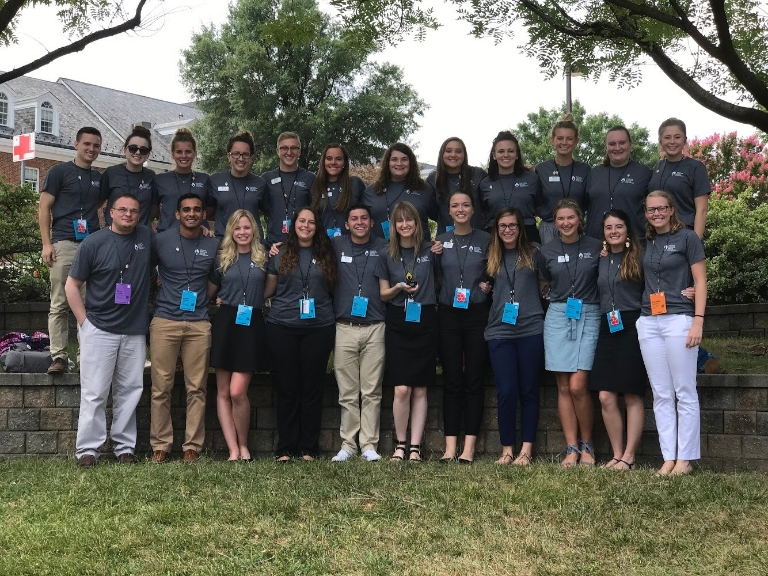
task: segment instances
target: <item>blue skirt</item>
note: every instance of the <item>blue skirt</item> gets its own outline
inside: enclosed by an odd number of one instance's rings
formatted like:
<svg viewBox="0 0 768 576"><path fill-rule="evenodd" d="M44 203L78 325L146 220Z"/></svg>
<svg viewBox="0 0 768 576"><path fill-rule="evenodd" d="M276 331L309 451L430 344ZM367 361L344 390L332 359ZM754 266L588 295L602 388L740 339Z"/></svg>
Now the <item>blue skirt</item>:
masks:
<svg viewBox="0 0 768 576"><path fill-rule="evenodd" d="M544 323L545 369L554 372L572 373L578 370L590 371L592 367L600 326L600 317L599 304L583 304L581 318L577 320L570 319L565 317L566 303L551 302L549 306Z"/></svg>

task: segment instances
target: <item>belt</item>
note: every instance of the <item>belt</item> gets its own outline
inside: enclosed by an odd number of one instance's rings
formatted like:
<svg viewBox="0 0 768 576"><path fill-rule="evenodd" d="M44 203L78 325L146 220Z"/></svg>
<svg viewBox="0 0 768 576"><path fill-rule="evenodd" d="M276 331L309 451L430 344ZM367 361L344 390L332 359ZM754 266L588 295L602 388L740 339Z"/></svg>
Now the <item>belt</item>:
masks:
<svg viewBox="0 0 768 576"><path fill-rule="evenodd" d="M354 327L367 327L375 325L381 323L380 321L370 322L366 323L354 322L346 320L337 320L336 323L340 325Z"/></svg>

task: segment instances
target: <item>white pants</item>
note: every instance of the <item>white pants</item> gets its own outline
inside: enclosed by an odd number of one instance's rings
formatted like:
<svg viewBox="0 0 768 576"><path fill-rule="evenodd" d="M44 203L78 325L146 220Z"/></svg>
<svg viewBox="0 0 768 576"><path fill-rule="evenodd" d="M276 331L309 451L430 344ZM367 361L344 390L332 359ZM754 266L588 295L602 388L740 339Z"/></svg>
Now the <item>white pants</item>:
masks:
<svg viewBox="0 0 768 576"><path fill-rule="evenodd" d="M81 345L81 359L80 374L81 396L75 455L79 458L86 455L99 456L99 450L107 439L106 420L106 405L111 385L113 400L112 406L113 416L110 433L116 456L134 452L136 443L136 409L143 393L143 373L146 356L146 335L123 335L109 333L98 329L87 320L78 328Z"/></svg>
<svg viewBox="0 0 768 576"><path fill-rule="evenodd" d="M687 336L693 321L693 317L677 314L671 315L641 316L636 323L640 348L653 392L653 407L663 460L696 460L700 458L700 416L699 401L696 386L696 378L698 347L686 348Z"/></svg>

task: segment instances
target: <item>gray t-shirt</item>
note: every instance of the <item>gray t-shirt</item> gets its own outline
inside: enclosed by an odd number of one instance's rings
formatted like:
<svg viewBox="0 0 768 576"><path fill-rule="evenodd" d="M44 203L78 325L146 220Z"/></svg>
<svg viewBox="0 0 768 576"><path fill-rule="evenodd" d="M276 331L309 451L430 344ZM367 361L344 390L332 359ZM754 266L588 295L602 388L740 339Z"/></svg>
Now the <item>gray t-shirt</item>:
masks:
<svg viewBox="0 0 768 576"><path fill-rule="evenodd" d="M279 253L268 261L266 273L278 276L276 293L271 300L271 306L267 320L272 323L290 327L319 327L331 325L335 322L332 291L324 272L318 265L312 254L312 248L299 248L299 254L298 265L288 274L278 274L280 262L285 252L285 246L282 246ZM315 318L300 319L300 301L306 293L309 298L314 298L315 306Z"/></svg>
<svg viewBox="0 0 768 576"><path fill-rule="evenodd" d="M539 269L540 261L537 247L533 246L532 255L532 267L524 267L516 268L518 256L517 250L504 250L504 257L500 269L494 277L494 287L488 323L484 333L485 340L527 337L543 333L544 312L542 306L539 293ZM514 285L514 299L519 305L517 322L513 325L502 322L505 304L511 301L512 295L509 293Z"/></svg>
<svg viewBox="0 0 768 576"><path fill-rule="evenodd" d="M340 186L338 182L329 182L326 187L326 191L320 201L320 210L322 221L322 227L325 232L331 229L338 229L342 235L348 235L349 231L345 227L346 215L345 211L335 210L340 198ZM352 206L360 202L365 185L360 178L351 175L350 180L350 200L348 206Z"/></svg>
<svg viewBox="0 0 768 576"><path fill-rule="evenodd" d="M660 234L653 240L649 240L643 260L643 271L645 279L641 313L647 315L651 315L650 294L660 291L664 292L666 304L667 314L681 314L694 316L694 302L681 294L682 290L694 284L690 266L705 259L705 255L702 241L692 230L683 229L673 234Z"/></svg>
<svg viewBox="0 0 768 576"><path fill-rule="evenodd" d="M626 166L619 168L601 165L594 167L587 177L585 205L587 210L586 225L586 234L602 241L604 237L602 220L604 213L611 209L621 209L628 214L637 237L644 238L645 220L643 205L651 175L650 169L643 164L631 160Z"/></svg>
<svg viewBox="0 0 768 576"><path fill-rule="evenodd" d="M517 207L521 212L524 219L524 224L529 225L535 224L535 217L538 210L545 202L538 177L535 172L526 169L520 177L513 174L499 175L498 179L492 180L487 176L480 184L483 210L486 215L485 228L490 230L495 224L495 216L498 211L507 207Z"/></svg>
<svg viewBox="0 0 768 576"><path fill-rule="evenodd" d="M437 234L443 234L446 230L446 226L453 226L454 223L449 213L449 199L450 193L461 188L461 180L459 174L448 174L448 193L442 198L435 187L436 177L436 172L432 171L426 178L426 182L432 186L435 190L435 196L438 207L437 224ZM486 177L486 173L482 168L476 167L470 167L472 171L472 176L471 181L474 204L474 211L470 222L473 228L483 228L483 213L482 196L479 189L480 182Z"/></svg>
<svg viewBox="0 0 768 576"><path fill-rule="evenodd" d="M264 290L266 271L250 260L250 253L240 254L224 273L221 273L219 257L217 256L210 280L219 287L218 297L221 298L223 304L235 307L241 304L246 304L258 309L264 307Z"/></svg>
<svg viewBox="0 0 768 576"><path fill-rule="evenodd" d="M386 255L387 244L383 239L375 238L364 244L357 244L352 241L350 236L333 238L332 243L336 254L338 271L338 279L334 294L334 311L337 319L361 323L370 323L384 321L385 317L385 304L381 301L378 278L374 274L380 260ZM365 317L351 315L353 299L360 292L362 296L368 298L368 303Z"/></svg>
<svg viewBox="0 0 768 576"><path fill-rule="evenodd" d="M436 238L443 243L443 251L442 255L435 255L437 276L442 279L438 301L441 305L452 306L456 287L462 287L470 289L470 304L486 303L488 297L479 287L479 283L487 280L486 268L487 260L487 250L491 235L482 230L474 229L470 235L455 235L453 231L444 233Z"/></svg>
<svg viewBox="0 0 768 576"><path fill-rule="evenodd" d="M541 260L539 269L540 277L548 281L550 288L550 301L565 303L570 296L582 300L584 304L599 304L599 298L597 286L599 255L602 248L602 242L583 234L577 242L571 244L563 243L559 238L542 246L539 256Z"/></svg>
<svg viewBox="0 0 768 576"><path fill-rule="evenodd" d="M196 238L191 239L183 237L178 229L173 229L157 234L155 259L158 264L158 272L161 285L156 300L154 316L161 318L179 321L193 321L208 319L207 308L208 301L207 292L207 284L212 275L219 243L216 238L205 237L202 233ZM180 309L183 290L189 290L196 293L195 310L185 311Z"/></svg>
<svg viewBox="0 0 768 576"><path fill-rule="evenodd" d="M160 214L157 227L157 232L180 227L175 215L178 201L181 196L188 193L192 193L200 197L203 202L203 206L207 206L210 189L209 176L205 173L195 171L189 174L178 174L174 171L158 174L154 178L153 204L160 205Z"/></svg>
<svg viewBox="0 0 768 576"><path fill-rule="evenodd" d="M115 334L134 335L146 334L148 329L148 306L150 263L154 236L148 227L140 225L130 234L125 235L114 233L107 227L90 235L79 245L68 276L87 283L85 306L88 320L99 330ZM130 302L126 304L115 304L117 283L130 285Z"/></svg>
<svg viewBox="0 0 768 576"><path fill-rule="evenodd" d="M297 171L285 172L278 169L263 173L261 177L266 181L265 200L263 207L267 222L267 241L269 245L279 242L283 242L287 237L287 233L283 233L283 221L292 219L295 211L311 204L311 185L315 178L314 174L299 167Z"/></svg>
<svg viewBox="0 0 768 576"><path fill-rule="evenodd" d="M89 233L94 233L100 228L97 210L99 203L101 173L94 169L80 168L73 162L66 162L52 167L47 173L44 181L42 190L54 196L54 202L51 209L52 219L52 242L67 240L75 241L75 222L79 219L86 219Z"/></svg>
<svg viewBox="0 0 768 576"><path fill-rule="evenodd" d="M424 242L415 256L413 248L400 248L400 255L395 262L390 256L388 250L384 252L384 257L379 259L375 273L376 277L388 280L391 286L406 280L406 273L411 272L419 288L413 296L413 300L424 305L435 305L436 301L434 273L434 268L436 260L435 255L431 251L431 242ZM408 294L404 291L400 291L389 303L399 307L404 307Z"/></svg>
<svg viewBox="0 0 768 576"><path fill-rule="evenodd" d="M639 311L641 307L642 296L644 288L644 282L642 278L635 281L623 281L619 278L624 252L619 253L610 253L605 257L599 259L598 287L600 298L600 308L602 313L607 313L614 309L622 311ZM639 256L641 263L643 255Z"/></svg>
<svg viewBox="0 0 768 576"><path fill-rule="evenodd" d="M207 199L208 205L216 208L214 229L216 237L223 240L229 218L237 209L244 209L250 211L256 219L260 238L265 239L258 213L263 210L266 182L261 177L249 172L244 178L236 178L227 170L210 175L210 193Z"/></svg>
<svg viewBox="0 0 768 576"><path fill-rule="evenodd" d="M678 217L686 226L693 227L695 215L695 198L709 195L711 191L711 186L705 165L698 160L688 157L684 157L679 162L670 162L665 159L658 161L653 168L651 177L648 186L648 191L663 190L669 193L673 198Z"/></svg>
<svg viewBox="0 0 768 576"><path fill-rule="evenodd" d="M404 182L391 182L382 194L376 194L374 186L368 186L364 191L361 202L370 208L374 222L371 232L373 237L384 238L383 230L381 224L389 221L391 211L398 202L407 201L414 205L418 210L425 238L430 240L431 236L428 219L437 219L437 203L434 188L428 184L421 190L410 190L406 188Z"/></svg>
<svg viewBox="0 0 768 576"><path fill-rule="evenodd" d="M549 222L553 221L553 210L558 201L567 198L577 202L583 210L587 177L591 169L586 163L575 161L567 166L561 166L556 164L554 159L541 162L536 168L536 172L539 178L546 204L539 213L542 219Z"/></svg>
<svg viewBox="0 0 768 576"><path fill-rule="evenodd" d="M154 171L144 168L139 172L132 172L127 169L125 164L107 167L101 177L101 188L100 201L108 200L105 212L105 222L108 227L112 222L110 210L117 198L125 194L129 194L138 200L140 212L139 223L146 226L151 226L151 209L153 194L153 182L155 175Z"/></svg>

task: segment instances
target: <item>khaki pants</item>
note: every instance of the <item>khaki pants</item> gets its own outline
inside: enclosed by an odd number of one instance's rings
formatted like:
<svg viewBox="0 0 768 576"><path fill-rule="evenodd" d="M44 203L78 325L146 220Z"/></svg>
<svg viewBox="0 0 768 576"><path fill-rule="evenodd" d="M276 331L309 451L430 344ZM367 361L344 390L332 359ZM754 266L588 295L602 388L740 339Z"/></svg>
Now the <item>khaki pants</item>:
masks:
<svg viewBox="0 0 768 576"><path fill-rule="evenodd" d="M205 437L205 414L209 353L211 342L211 328L209 320L191 321L177 321L154 317L150 325L150 344L152 387L151 410L150 443L153 450L172 451L173 431L171 416L171 393L174 382L177 357L181 353L186 389L186 429L183 450L190 449L201 452Z"/></svg>
<svg viewBox="0 0 768 576"><path fill-rule="evenodd" d="M50 342L50 351L52 359L59 358L67 359L67 354L69 319L70 308L65 293L65 284L78 247L79 243L69 240L62 240L53 244L55 260L50 268L51 297L48 321L48 327ZM85 283L81 289L81 295L85 302Z"/></svg>
<svg viewBox="0 0 768 576"><path fill-rule="evenodd" d="M352 454L357 454L358 442L361 451L372 450L377 451L380 431L380 418L385 355L385 326L384 322L366 326L353 326L339 322L336 326L336 334L334 354L334 370L339 390L339 403L341 407L341 420L340 433L342 440L342 448Z"/></svg>

